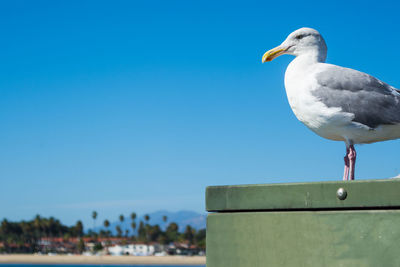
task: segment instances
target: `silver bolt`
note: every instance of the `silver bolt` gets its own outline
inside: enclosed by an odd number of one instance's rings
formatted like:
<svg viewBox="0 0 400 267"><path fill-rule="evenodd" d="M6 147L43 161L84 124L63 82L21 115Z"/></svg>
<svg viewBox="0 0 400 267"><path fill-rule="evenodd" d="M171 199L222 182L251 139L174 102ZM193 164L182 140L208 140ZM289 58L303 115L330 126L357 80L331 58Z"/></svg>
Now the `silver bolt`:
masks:
<svg viewBox="0 0 400 267"><path fill-rule="evenodd" d="M338 199L341 200L345 200L347 196L347 192L344 188L340 188L338 189L336 194Z"/></svg>

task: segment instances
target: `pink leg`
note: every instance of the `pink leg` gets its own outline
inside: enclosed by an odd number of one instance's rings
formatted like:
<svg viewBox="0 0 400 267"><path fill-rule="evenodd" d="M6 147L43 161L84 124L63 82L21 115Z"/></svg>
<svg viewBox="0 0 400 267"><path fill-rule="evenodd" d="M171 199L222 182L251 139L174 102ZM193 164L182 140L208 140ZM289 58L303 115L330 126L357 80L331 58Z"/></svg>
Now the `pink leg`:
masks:
<svg viewBox="0 0 400 267"><path fill-rule="evenodd" d="M349 148L350 152L349 153L349 159L350 167L349 165L350 180L354 180L355 178L355 167L356 157L356 153L355 149L353 145L352 144Z"/></svg>
<svg viewBox="0 0 400 267"><path fill-rule="evenodd" d="M345 165L344 170L343 180L348 180L349 172L349 147L348 149L346 145L346 154L344 158Z"/></svg>

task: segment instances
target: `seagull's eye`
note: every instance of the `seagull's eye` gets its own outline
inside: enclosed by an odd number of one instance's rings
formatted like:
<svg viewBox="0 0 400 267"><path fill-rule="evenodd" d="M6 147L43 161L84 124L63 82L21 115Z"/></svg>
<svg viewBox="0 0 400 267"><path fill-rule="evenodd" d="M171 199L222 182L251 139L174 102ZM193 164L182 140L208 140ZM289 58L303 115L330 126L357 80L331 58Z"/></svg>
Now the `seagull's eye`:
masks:
<svg viewBox="0 0 400 267"><path fill-rule="evenodd" d="M303 34L299 35L298 34L295 38L295 39L299 40L303 38L305 35Z"/></svg>

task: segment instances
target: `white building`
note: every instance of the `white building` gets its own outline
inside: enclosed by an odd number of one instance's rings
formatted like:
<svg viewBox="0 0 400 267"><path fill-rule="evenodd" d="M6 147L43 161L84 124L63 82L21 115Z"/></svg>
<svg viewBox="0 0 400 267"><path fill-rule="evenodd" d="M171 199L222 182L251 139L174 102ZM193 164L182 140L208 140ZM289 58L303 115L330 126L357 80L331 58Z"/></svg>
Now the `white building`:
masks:
<svg viewBox="0 0 400 267"><path fill-rule="evenodd" d="M155 246L153 245L139 244L131 244L127 245L117 245L109 247L108 248L109 253L112 255L128 255L141 256L145 256L154 255L155 251Z"/></svg>

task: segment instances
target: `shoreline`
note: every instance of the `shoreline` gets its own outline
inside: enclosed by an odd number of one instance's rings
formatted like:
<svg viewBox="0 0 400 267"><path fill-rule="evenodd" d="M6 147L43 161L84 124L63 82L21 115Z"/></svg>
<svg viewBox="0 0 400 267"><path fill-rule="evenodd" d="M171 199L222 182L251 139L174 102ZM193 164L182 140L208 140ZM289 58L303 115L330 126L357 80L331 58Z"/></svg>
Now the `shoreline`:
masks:
<svg viewBox="0 0 400 267"><path fill-rule="evenodd" d="M9 263L18 264L90 264L113 265L111 264L120 265L193 265L193 266L206 264L206 256L112 256L108 255L96 256L72 255L56 255L52 256L46 255L22 254L5 254L0 256L0 265Z"/></svg>

